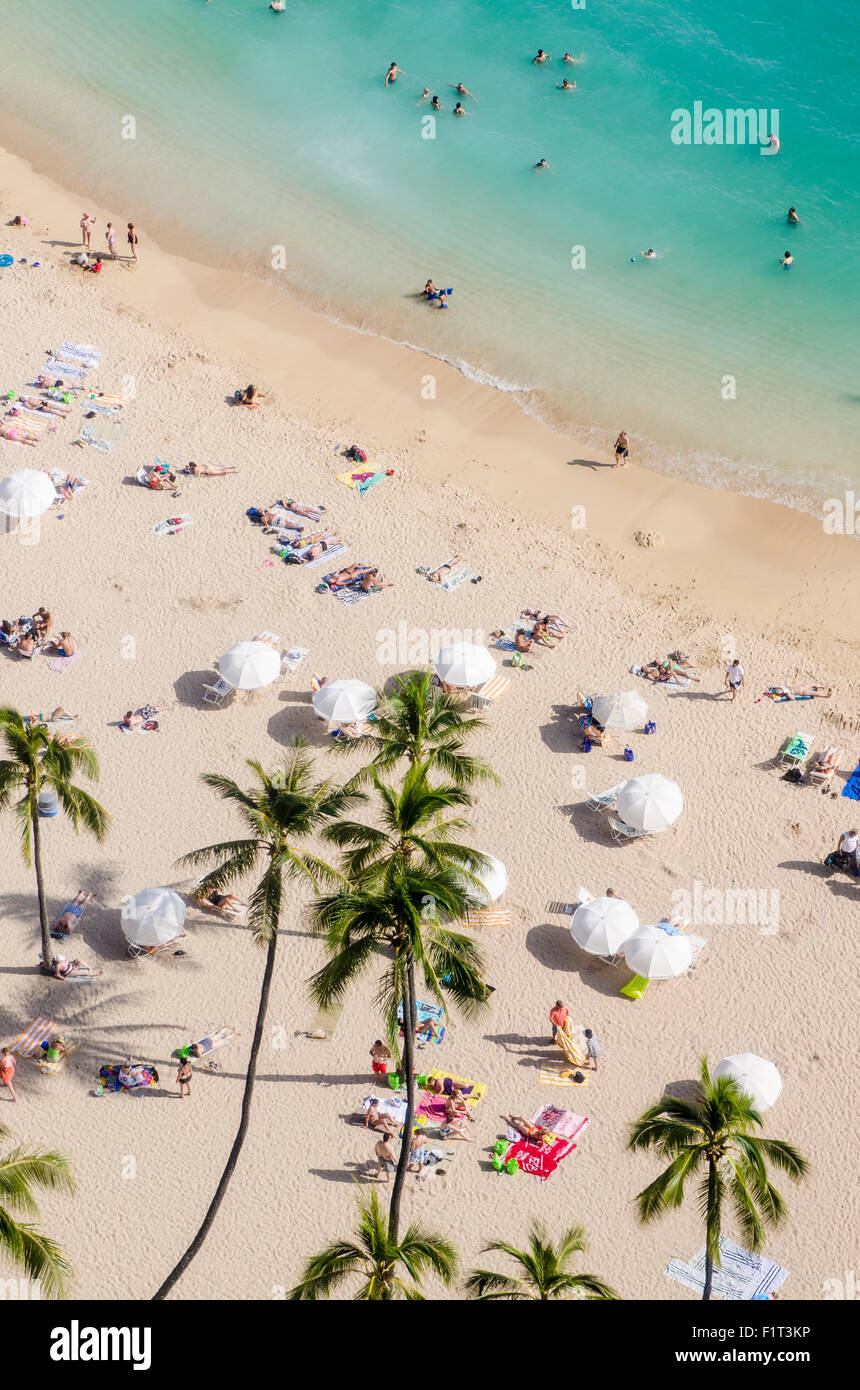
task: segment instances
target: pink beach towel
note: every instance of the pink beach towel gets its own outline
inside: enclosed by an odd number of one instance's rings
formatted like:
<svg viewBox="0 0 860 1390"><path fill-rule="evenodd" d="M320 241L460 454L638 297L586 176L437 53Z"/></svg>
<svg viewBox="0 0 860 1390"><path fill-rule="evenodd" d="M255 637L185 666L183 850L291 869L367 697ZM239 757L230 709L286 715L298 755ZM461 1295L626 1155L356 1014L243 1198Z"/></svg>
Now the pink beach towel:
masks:
<svg viewBox="0 0 860 1390"><path fill-rule="evenodd" d="M49 662L48 669L57 673L65 673L78 659L82 653L78 650L70 656L61 656Z"/></svg>

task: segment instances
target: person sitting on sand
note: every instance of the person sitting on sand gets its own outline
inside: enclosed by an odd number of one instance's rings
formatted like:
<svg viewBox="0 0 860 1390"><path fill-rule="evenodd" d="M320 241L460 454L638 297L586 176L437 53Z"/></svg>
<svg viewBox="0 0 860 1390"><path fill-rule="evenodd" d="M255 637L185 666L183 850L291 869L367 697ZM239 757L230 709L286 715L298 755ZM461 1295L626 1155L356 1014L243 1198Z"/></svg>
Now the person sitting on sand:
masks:
<svg viewBox="0 0 860 1390"><path fill-rule="evenodd" d="M515 647L518 652L527 653L531 652L533 645L533 641L525 628L518 628L514 639Z"/></svg>
<svg viewBox="0 0 860 1390"><path fill-rule="evenodd" d="M75 654L77 650L75 640L68 631L62 631L58 638L48 640L45 644L45 652L52 650L58 655L65 657L70 657Z"/></svg>
<svg viewBox="0 0 860 1390"><path fill-rule="evenodd" d="M236 398L236 403L251 409L256 409L265 397L265 393L258 392L257 388L252 384L245 388L244 392L237 393Z"/></svg>
<svg viewBox="0 0 860 1390"><path fill-rule="evenodd" d="M82 890L78 890L75 898L68 903L52 924L50 928L51 935L55 937L70 937L75 930L83 914L84 909L93 898L93 893Z"/></svg>
<svg viewBox="0 0 860 1390"><path fill-rule="evenodd" d="M396 1136L399 1126L391 1116L380 1112L379 1107L380 1103L377 1098L372 1098L365 1114L364 1126L376 1130L385 1132L392 1137Z"/></svg>
<svg viewBox="0 0 860 1390"><path fill-rule="evenodd" d="M196 477L205 476L209 477L214 476L220 476L237 472L238 468L235 466L220 466L209 464L201 464L190 462L182 471L187 475Z"/></svg>
<svg viewBox="0 0 860 1390"><path fill-rule="evenodd" d="M154 490L161 490L168 491L174 497L178 497L180 494L177 488L177 476L164 465L156 465L147 472L147 486Z"/></svg>
<svg viewBox="0 0 860 1390"><path fill-rule="evenodd" d="M86 481L77 475L67 474L65 480L59 483L55 483L55 491L61 497L67 500L73 498L82 487L86 486Z"/></svg>
<svg viewBox="0 0 860 1390"><path fill-rule="evenodd" d="M43 637L47 636L52 626L52 615L44 606L40 606L32 616L32 624L33 630L36 636Z"/></svg>
<svg viewBox="0 0 860 1390"><path fill-rule="evenodd" d="M31 633L21 633L18 637L16 645L16 650L20 657L31 657L41 644Z"/></svg>
<svg viewBox="0 0 860 1390"><path fill-rule="evenodd" d="M450 561L437 567L432 570L420 570L430 582L440 584L444 579L448 577L453 570L457 569L465 563L462 555L455 555Z"/></svg>
<svg viewBox="0 0 860 1390"><path fill-rule="evenodd" d="M350 586L355 590L374 593L379 592L388 587L393 587L393 582L384 582L384 577L377 568L368 571L356 582Z"/></svg>
<svg viewBox="0 0 860 1390"><path fill-rule="evenodd" d="M446 1096L445 1103L445 1124L442 1129L443 1136L449 1133L456 1134L468 1142L475 1142L464 1127L466 1122L475 1123L475 1117L469 1113L466 1103L458 1087L454 1084L450 1095Z"/></svg>
<svg viewBox="0 0 860 1390"><path fill-rule="evenodd" d="M541 645L548 647L551 649L556 645L549 641L547 623L542 620L536 620L533 625L532 632L533 639Z"/></svg>
<svg viewBox="0 0 860 1390"><path fill-rule="evenodd" d="M71 960L57 956L51 962L50 967L44 972L58 979L89 978L96 978L102 976L104 972L102 969L97 970L78 959Z"/></svg>

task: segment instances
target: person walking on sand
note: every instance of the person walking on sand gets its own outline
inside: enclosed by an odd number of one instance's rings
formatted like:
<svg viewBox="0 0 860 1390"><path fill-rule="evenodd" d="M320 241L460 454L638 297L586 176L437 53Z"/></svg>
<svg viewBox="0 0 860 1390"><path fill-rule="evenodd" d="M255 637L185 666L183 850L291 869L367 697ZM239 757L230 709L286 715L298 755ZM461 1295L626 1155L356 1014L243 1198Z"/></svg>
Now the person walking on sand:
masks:
<svg viewBox="0 0 860 1390"><path fill-rule="evenodd" d="M386 1045L380 1040L376 1040L370 1050L370 1054L372 1061L372 1068L374 1076L385 1078L387 1075L387 1063L391 1058L392 1054Z"/></svg>
<svg viewBox="0 0 860 1390"><path fill-rule="evenodd" d="M116 234L111 222L107 222L105 236L110 254L112 259L116 259Z"/></svg>
<svg viewBox="0 0 860 1390"><path fill-rule="evenodd" d="M4 1085L10 1093L13 1102L18 1101L12 1082L15 1070L15 1057L9 1048L4 1046L0 1051L0 1084Z"/></svg>
<svg viewBox="0 0 860 1390"><path fill-rule="evenodd" d="M390 1181L390 1173L394 1170L396 1163L396 1155L394 1150L391 1135L385 1135L376 1144L374 1149L378 1162L375 1177L379 1178L384 1171L386 1183Z"/></svg>
<svg viewBox="0 0 860 1390"><path fill-rule="evenodd" d="M732 703L736 700L738 694L744 682L744 669L740 664L739 659L735 658L727 670L725 677L725 688L731 691Z"/></svg>
<svg viewBox="0 0 860 1390"><path fill-rule="evenodd" d="M596 1073L598 1069L598 1059L602 1054L602 1049L598 1040L591 1029L584 1029L584 1035L586 1042L586 1047L588 1062Z"/></svg>
<svg viewBox="0 0 860 1390"><path fill-rule="evenodd" d="M179 1094L180 1098L185 1098L186 1094L190 1099L191 1093L191 1082L193 1074L193 1070L188 1057L181 1059L177 1072L177 1081L179 1085Z"/></svg>
<svg viewBox="0 0 860 1390"><path fill-rule="evenodd" d="M565 1031L565 1027L569 1015L569 1011L560 998L549 1012L549 1018L552 1029L552 1037L554 1041L558 1029Z"/></svg>
<svg viewBox="0 0 860 1390"><path fill-rule="evenodd" d="M629 459L629 437L626 431L622 429L617 438L614 447L615 460L613 466L617 467L621 464L626 465Z"/></svg>
<svg viewBox="0 0 860 1390"><path fill-rule="evenodd" d="M86 212L82 212L80 224L82 236L82 244L88 251L91 246L91 232L96 223L95 217L90 217Z"/></svg>
<svg viewBox="0 0 860 1390"><path fill-rule="evenodd" d="M138 239L135 227L130 221L127 225L127 240L130 247L132 256L136 263L138 259L137 250Z"/></svg>

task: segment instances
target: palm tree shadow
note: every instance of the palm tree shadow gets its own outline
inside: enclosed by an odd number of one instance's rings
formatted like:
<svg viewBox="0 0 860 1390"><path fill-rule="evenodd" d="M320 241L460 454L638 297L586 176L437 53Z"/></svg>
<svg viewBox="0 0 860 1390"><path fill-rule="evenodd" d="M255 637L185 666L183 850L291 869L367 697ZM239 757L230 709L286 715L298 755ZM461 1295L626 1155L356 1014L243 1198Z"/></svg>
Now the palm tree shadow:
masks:
<svg viewBox="0 0 860 1390"><path fill-rule="evenodd" d="M693 1079L683 1079L664 1084L663 1096L693 1103L699 1102L702 1098L700 1081Z"/></svg>

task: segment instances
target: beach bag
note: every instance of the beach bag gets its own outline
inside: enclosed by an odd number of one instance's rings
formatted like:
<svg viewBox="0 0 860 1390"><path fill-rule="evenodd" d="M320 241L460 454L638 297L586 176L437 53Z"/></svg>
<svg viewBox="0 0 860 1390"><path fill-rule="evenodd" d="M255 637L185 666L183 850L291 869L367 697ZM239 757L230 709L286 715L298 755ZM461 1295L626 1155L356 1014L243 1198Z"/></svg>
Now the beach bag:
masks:
<svg viewBox="0 0 860 1390"><path fill-rule="evenodd" d="M800 784L803 778L803 773L801 769L796 767L790 769L783 777L782 779L791 783Z"/></svg>
<svg viewBox="0 0 860 1390"><path fill-rule="evenodd" d="M511 1176L519 1171L519 1167L518 1160L514 1157L509 1160L504 1166L504 1171Z"/></svg>
<svg viewBox="0 0 860 1390"><path fill-rule="evenodd" d="M656 725L654 721L649 721L645 724L643 732L647 735L656 733Z"/></svg>
<svg viewBox="0 0 860 1390"><path fill-rule="evenodd" d="M591 739L587 736L582 739L579 751L583 753L587 753L591 751L592 745Z"/></svg>
<svg viewBox="0 0 860 1390"><path fill-rule="evenodd" d="M629 746L625 746L623 753L624 760L631 763L634 759L634 752Z"/></svg>

